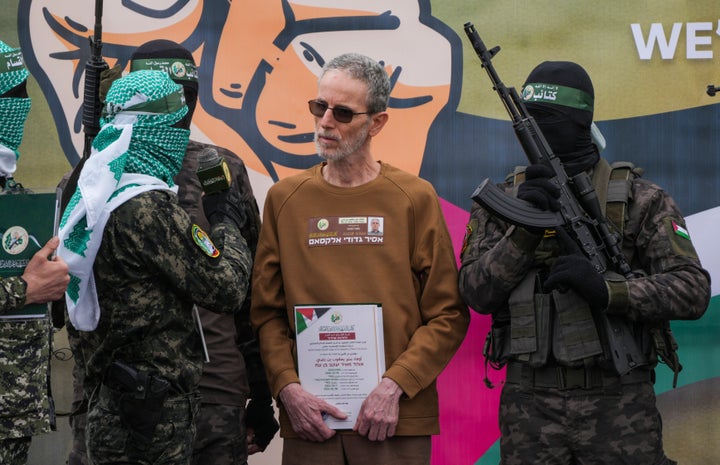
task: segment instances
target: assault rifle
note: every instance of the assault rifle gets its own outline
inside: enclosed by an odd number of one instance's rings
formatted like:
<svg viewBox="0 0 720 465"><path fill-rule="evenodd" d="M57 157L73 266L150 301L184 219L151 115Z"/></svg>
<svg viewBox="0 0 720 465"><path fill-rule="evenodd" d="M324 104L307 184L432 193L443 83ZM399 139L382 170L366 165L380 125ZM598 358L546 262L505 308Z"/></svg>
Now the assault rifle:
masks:
<svg viewBox="0 0 720 465"><path fill-rule="evenodd" d="M109 69L109 65L105 62L102 56L102 20L103 0L95 0L95 15L94 34L89 37L90 51L90 56L85 65L84 96L82 111L82 122L84 127L85 139L83 154L83 159L89 156L93 139L98 133L100 129L99 119L101 114L102 106L99 95L99 91L102 72Z"/></svg>
<svg viewBox="0 0 720 465"><path fill-rule="evenodd" d="M634 275L620 247L620 238L610 230L589 176L583 172L569 179L560 160L553 152L534 119L529 113L515 89L506 87L499 78L491 60L500 50L499 45L488 51L472 23L468 22L463 27L472 45L511 118L515 133L530 163L547 165L553 170L554 176L550 181L560 189L560 210L556 212L539 209L529 202L508 195L489 179L485 179L472 195L474 200L497 216L512 224L533 229L550 229L563 227L600 274L611 269L631 279ZM612 363L618 374L623 375L638 367L648 363L633 336L631 324L627 319L599 312L604 334L609 346Z"/></svg>

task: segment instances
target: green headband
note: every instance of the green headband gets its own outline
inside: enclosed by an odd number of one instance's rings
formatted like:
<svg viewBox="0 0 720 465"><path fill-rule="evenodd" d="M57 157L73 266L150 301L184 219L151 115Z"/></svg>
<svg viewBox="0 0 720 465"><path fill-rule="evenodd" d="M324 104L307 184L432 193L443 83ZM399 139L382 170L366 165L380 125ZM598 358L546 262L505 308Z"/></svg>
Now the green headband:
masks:
<svg viewBox="0 0 720 465"><path fill-rule="evenodd" d="M539 83L527 83L523 89L522 94L522 99L526 102L547 103L565 106L581 110L593 112L594 99L590 94L578 89L553 84Z"/></svg>
<svg viewBox="0 0 720 465"><path fill-rule="evenodd" d="M124 108L119 105L114 105L109 102L103 110L103 116L107 118L121 112L128 113L157 114L171 114L183 108L186 104L184 92L181 86L177 91L155 100L140 103Z"/></svg>
<svg viewBox="0 0 720 465"><path fill-rule="evenodd" d="M25 66L23 56L21 50L11 48L2 42L0 42L0 95L3 95L27 80L29 73Z"/></svg>
<svg viewBox="0 0 720 465"><path fill-rule="evenodd" d="M145 70L162 71L168 73L171 79L193 82L198 82L198 70L196 65L191 61L186 59L164 58L150 58L144 59L131 60L131 71Z"/></svg>
<svg viewBox="0 0 720 465"><path fill-rule="evenodd" d="M25 66L22 53L20 49L13 49L13 50L1 53L0 56L0 73L4 73L25 70Z"/></svg>
<svg viewBox="0 0 720 465"><path fill-rule="evenodd" d="M173 113L181 109L186 103L183 88L178 89L178 90L159 99L145 102L127 107L122 111L127 112L133 112L159 114L168 114Z"/></svg>

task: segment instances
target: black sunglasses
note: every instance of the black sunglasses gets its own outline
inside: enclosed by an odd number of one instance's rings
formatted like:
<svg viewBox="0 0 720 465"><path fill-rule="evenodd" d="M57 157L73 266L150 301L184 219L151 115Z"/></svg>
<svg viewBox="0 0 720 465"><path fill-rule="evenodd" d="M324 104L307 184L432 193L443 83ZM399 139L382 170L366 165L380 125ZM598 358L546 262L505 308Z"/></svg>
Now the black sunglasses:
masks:
<svg viewBox="0 0 720 465"><path fill-rule="evenodd" d="M335 120L341 123L350 123L355 115L370 114L370 112L353 112L351 109L343 107L329 107L327 103L322 102L315 100L310 100L308 103L310 112L315 116L321 118L323 117L328 109L332 110L332 113Z"/></svg>

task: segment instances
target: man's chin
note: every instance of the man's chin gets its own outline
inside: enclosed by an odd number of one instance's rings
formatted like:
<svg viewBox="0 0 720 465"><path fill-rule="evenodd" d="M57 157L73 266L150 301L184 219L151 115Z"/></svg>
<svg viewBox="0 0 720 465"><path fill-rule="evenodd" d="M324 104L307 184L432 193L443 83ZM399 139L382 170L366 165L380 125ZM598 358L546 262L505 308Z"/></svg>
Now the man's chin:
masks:
<svg viewBox="0 0 720 465"><path fill-rule="evenodd" d="M324 161L331 162L336 162L341 161L349 157L345 154L328 151L324 151L322 152L318 152L318 156Z"/></svg>
<svg viewBox="0 0 720 465"><path fill-rule="evenodd" d="M324 161L330 161L336 158L334 152L327 149L318 145L319 146L316 146L317 151L317 155Z"/></svg>

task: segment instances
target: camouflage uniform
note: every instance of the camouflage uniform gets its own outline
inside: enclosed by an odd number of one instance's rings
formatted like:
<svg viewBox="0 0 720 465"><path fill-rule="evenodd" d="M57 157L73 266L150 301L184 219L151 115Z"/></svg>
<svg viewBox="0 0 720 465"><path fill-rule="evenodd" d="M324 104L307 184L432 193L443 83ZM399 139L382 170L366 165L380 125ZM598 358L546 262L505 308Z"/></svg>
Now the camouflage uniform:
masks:
<svg viewBox="0 0 720 465"><path fill-rule="evenodd" d="M0 313L20 307L24 305L26 293L26 283L19 277L15 276L0 279Z"/></svg>
<svg viewBox="0 0 720 465"><path fill-rule="evenodd" d="M701 266L691 241L675 232L674 225L684 228L685 223L675 202L657 185L636 177L631 184L623 235L622 248L633 270L645 276L628 280L606 276L610 301L606 313L623 315L635 325L637 338L651 360L650 366L634 370L624 378L598 366L573 368L562 367L550 357L545 367L533 369L512 355L508 364L508 379L503 389L499 414L501 434L501 463L505 465L530 464L673 464L663 453L661 420L656 406L652 382L656 360L643 323L660 319L697 319L705 312L709 299L709 275ZM557 238L532 234L521 228L506 224L478 205L474 203L463 249L459 285L465 302L480 313L493 315L493 331L510 324L509 299L512 292L531 270L538 270L542 277L558 253ZM512 182L502 186L512 193ZM552 333L537 337L553 338Z"/></svg>
<svg viewBox="0 0 720 465"><path fill-rule="evenodd" d="M0 459L0 463L10 465L26 463L32 436L49 432L52 413L50 409L47 386L50 346L50 324L48 318L8 322L0 322L0 400ZM2 289L12 288L9 293L16 297L9 299L0 296L0 309L5 310L14 308L12 301L20 302L20 307L25 302L24 284L14 285L9 282L22 282L16 278L0 279Z"/></svg>
<svg viewBox="0 0 720 465"><path fill-rule="evenodd" d="M211 237L222 253L220 258L212 258L204 253L191 237L191 220L179 206L175 195L166 191L151 191L132 198L114 210L105 228L94 266L98 296L102 311L97 329L91 332L79 332L86 363L84 387L90 402L86 431L89 459L95 464L126 462L149 463L185 463L189 461L194 433L193 421L199 399L197 388L202 368L200 339L191 313L194 301L220 312L233 312L245 297L252 260L245 242L234 225L221 222L212 228ZM163 416L147 445L138 445L129 428L120 423L118 393L103 382L108 367L115 361L121 361L138 370L157 375L170 384L170 395L163 404Z"/></svg>
<svg viewBox="0 0 720 465"><path fill-rule="evenodd" d="M49 432L51 415L47 387L49 359L50 330L49 319L0 323L0 465L26 464L32 435ZM21 51L0 41L0 53L5 61L0 73L0 114L2 118L0 125L0 145L3 149L0 155L0 194L13 190L22 190L22 186L12 179L20 154L18 150L23 138L25 122L32 103L26 92L26 84L29 73L25 67ZM26 283L19 277L0 278L0 313L24 307L26 295Z"/></svg>
<svg viewBox="0 0 720 465"><path fill-rule="evenodd" d="M246 363L236 343L236 323L242 325L238 315L218 314L199 307L211 362L204 365L199 387L202 404L196 420L196 432L193 463L244 464L247 460L247 451L245 417L245 403L250 390L248 386L248 377L254 380L254 384L267 385L264 368L257 352L257 363L250 364L251 369L246 369ZM73 443L68 460L68 465L88 465L85 437L86 413L87 406L82 384L84 363L78 333L67 318L65 318L70 346L76 361L73 376L74 381L73 412L70 418L70 424L73 431ZM200 201L201 188L197 175L197 157L202 150L211 146L190 140L181 170L175 180L179 187L178 196L179 205L190 215L191 220L206 230L210 229ZM221 147L212 146L226 160L231 172L234 176L233 183L241 188L242 198L248 207L248 223L241 233L245 239L252 254L256 248L260 225L259 211L244 164L235 154ZM252 334L239 340L246 346L257 349L257 342ZM250 294L249 288L241 312L247 312ZM223 339L232 343L222 344Z"/></svg>

